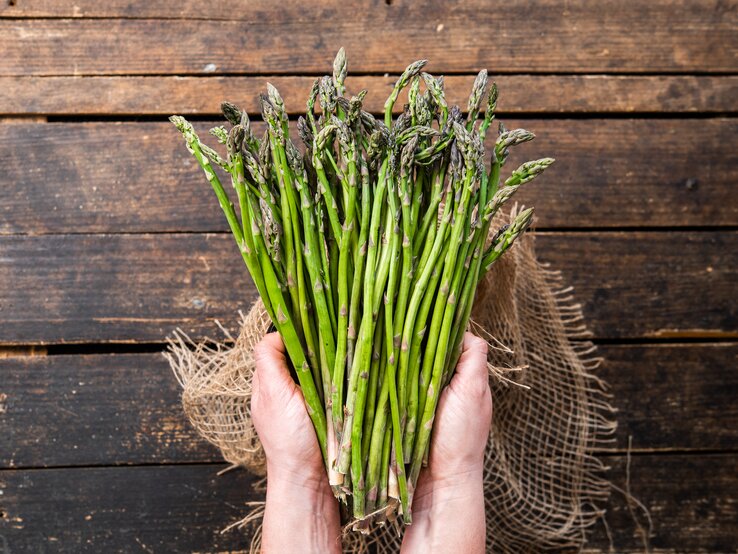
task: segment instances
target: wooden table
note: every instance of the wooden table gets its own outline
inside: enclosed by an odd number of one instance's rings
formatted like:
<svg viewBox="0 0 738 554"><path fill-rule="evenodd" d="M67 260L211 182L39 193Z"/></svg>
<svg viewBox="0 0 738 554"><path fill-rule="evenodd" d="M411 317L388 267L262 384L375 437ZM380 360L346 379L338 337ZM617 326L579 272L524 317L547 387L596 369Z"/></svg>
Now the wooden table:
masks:
<svg viewBox="0 0 738 554"><path fill-rule="evenodd" d="M217 532L244 514L252 480L243 470L215 476L224 467L217 452L194 434L180 411L177 386L161 354L164 337L179 325L194 337L216 334L215 318L232 328L255 297L212 195L166 118L171 112L193 116L204 129L215 120L223 97L253 110L267 79L279 87L290 110L299 111L313 78L327 70L339 45L348 49L351 91L369 87L368 107L377 112L395 77L411 60L427 56L431 72L448 75L447 90L461 104L477 70L486 66L501 87L501 114L509 127L523 125L540 136L524 156L554 155L558 164L524 193L524 201L537 207L538 250L574 285L606 364L601 369L620 409L616 448L601 453L616 484L625 488L626 448L631 435L630 490L651 510L654 552L734 552L738 543L738 306L736 298L738 275L738 4L733 0L561 0L489 2L325 1L268 0L193 2L125 0L2 0L0 7L0 407L0 552L216 552L247 548L243 534ZM641 545L622 496L615 492L607 516L618 552L639 552ZM590 546L595 553L608 550L603 528L595 531Z"/></svg>

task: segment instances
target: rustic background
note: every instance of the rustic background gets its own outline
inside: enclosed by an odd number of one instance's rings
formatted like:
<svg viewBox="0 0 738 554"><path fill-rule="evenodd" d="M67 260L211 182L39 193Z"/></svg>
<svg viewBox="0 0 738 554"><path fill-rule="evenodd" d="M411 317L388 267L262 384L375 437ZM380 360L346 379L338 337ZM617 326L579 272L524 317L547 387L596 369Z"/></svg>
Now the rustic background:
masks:
<svg viewBox="0 0 738 554"><path fill-rule="evenodd" d="M255 96L268 79L280 88L291 111L301 110L313 76L324 73L341 44L350 56L349 89L370 88L369 107L378 110L397 73L416 57L430 58L429 71L448 75L448 92L461 102L479 68L487 67L500 85L502 120L534 130L539 137L524 156L554 155L558 164L525 192L524 201L537 206L538 252L573 284L605 361L601 373L610 383L620 413L616 447L601 454L618 486L625 487L627 441L632 435L631 490L652 510L655 552L734 552L738 539L738 341L736 290L738 271L738 3L733 0L509 0L505 2L373 0L175 2L171 0L0 0L0 481L0 552L214 552L246 548L243 535L217 531L242 516L251 494L245 471L215 477L224 466L215 450L196 437L181 414L176 383L160 353L165 335L179 325L196 338L215 333L214 318L233 328L237 309L247 309L255 296L212 195L166 117L174 112L192 116L203 129L215 120L223 97L256 110ZM641 544L622 496L615 494L607 516L618 552L638 552ZM608 550L603 527L592 536L592 552Z"/></svg>

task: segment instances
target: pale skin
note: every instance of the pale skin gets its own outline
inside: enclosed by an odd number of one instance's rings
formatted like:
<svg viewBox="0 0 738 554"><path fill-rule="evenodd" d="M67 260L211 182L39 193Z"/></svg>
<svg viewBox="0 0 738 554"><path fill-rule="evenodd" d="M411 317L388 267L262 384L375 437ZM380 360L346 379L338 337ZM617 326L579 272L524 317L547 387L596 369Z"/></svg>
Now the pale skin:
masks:
<svg viewBox="0 0 738 554"><path fill-rule="evenodd" d="M338 505L331 491L319 448L300 390L289 374L284 346L280 337L275 333L266 335L254 350L256 366L251 407L254 424L266 454L268 479L266 506L263 525L262 553L277 554L284 552L341 553ZM463 552L467 554L482 554L485 550L485 515L483 489L484 452L492 418L492 402L486 367L487 343L470 333L466 333L461 357L449 386L442 392L434 425L429 464L421 473L413 501L413 524L406 529L401 553L434 553Z"/></svg>

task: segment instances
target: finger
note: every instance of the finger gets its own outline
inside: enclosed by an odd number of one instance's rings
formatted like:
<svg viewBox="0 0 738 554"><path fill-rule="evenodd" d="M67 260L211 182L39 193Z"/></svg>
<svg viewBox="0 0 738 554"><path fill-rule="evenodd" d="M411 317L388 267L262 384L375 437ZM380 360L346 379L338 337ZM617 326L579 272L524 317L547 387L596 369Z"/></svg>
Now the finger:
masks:
<svg viewBox="0 0 738 554"><path fill-rule="evenodd" d="M285 354L286 350L281 336L276 332L272 332L264 335L254 348L255 355L266 357L274 357L286 360Z"/></svg>
<svg viewBox="0 0 738 554"><path fill-rule="evenodd" d="M254 348L254 358L256 370L256 377L259 382L259 388L270 395L284 390L293 391L296 386L290 374L283 341L278 333L269 333L264 336Z"/></svg>
<svg viewBox="0 0 738 554"><path fill-rule="evenodd" d="M489 389L487 363L487 342L471 333L467 332L464 336L462 351L455 373L451 381L450 386L462 392L467 392L471 394L485 394Z"/></svg>

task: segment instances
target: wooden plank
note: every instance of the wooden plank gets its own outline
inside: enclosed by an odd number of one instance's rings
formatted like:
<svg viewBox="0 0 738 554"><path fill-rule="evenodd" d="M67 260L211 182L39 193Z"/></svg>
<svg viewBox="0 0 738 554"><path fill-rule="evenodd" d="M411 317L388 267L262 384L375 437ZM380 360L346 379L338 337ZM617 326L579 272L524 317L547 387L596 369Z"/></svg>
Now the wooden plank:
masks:
<svg viewBox="0 0 738 554"><path fill-rule="evenodd" d="M518 198L527 205L536 205L541 228L660 227L738 225L738 199L735 185L738 180L738 119L717 118L702 120L505 120L509 127L523 126L537 133L537 141L514 150L508 165L550 154L559 160L548 172L521 192ZM169 123L97 123L0 126L0 234L17 233L212 231L227 229L211 190L175 130ZM204 122L197 127L204 132L210 125Z"/></svg>
<svg viewBox="0 0 738 554"><path fill-rule="evenodd" d="M200 74L217 73L299 74L327 72L334 53L343 45L347 49L353 72L401 72L407 64L421 56L432 60L432 72L473 72L486 66L497 72L614 72L677 72L686 73L735 72L738 48L735 0L653 0L633 9L615 0L600 1L595 8L584 0L548 0L532 5L524 0L513 0L500 5L478 0L457 5L437 0L429 4L398 2L389 6L377 0L370 10L357 3L334 0L309 10L297 1L276 4L263 1L244 10L242 6L225 12L227 20L184 20L132 19L126 16L136 10L126 7L123 19L0 19L0 75ZM236 13L243 21L229 19Z"/></svg>
<svg viewBox="0 0 738 554"><path fill-rule="evenodd" d="M586 321L595 337L608 338L644 337L658 338L738 336L738 301L735 295L735 284L738 278L738 232L609 233L584 233L574 235L556 232L538 235L536 249L541 260L562 271L564 282L573 286L576 299L582 303Z"/></svg>
<svg viewBox="0 0 738 554"><path fill-rule="evenodd" d="M257 295L232 239L224 234L191 235L80 235L33 237L5 237L0 248L0 302L4 323L0 332L0 343L143 341L160 341L178 326L197 336L213 332L213 318L222 318L232 326L238 319L237 310L247 310Z"/></svg>
<svg viewBox="0 0 738 554"><path fill-rule="evenodd" d="M220 534L220 530L245 515L247 501L257 498L250 488L252 480L245 472L232 472L218 478L214 473L223 466L183 466L116 467L92 469L12 470L0 473L1 506L0 533L11 552L57 551L60 547L77 552L129 552L148 551L205 552L247 550L250 532L236 531ZM735 500L738 490L735 455L714 456L639 456L632 459L630 489L650 510L654 520L653 553L658 554L678 552L701 553L732 552L737 532L738 510ZM639 553L644 550L622 496L615 494L607 505L607 516L616 552ZM587 552L608 552L609 543L600 524L590 537ZM611 475L617 485L625 487L625 459L619 457L605 460L613 465Z"/></svg>
<svg viewBox="0 0 738 554"><path fill-rule="evenodd" d="M738 397L738 343L717 343L712 344L642 345L602 345L597 354L605 358L597 374L609 384L614 406L618 409L617 449L621 451L627 448L631 436L633 451L672 450L738 450L738 410L734 399Z"/></svg>
<svg viewBox="0 0 738 554"><path fill-rule="evenodd" d="M161 18L166 19L175 18L240 20L250 13L243 10L244 4L237 0L213 0L208 3L207 10L193 3L159 0L148 2L137 0L112 0L101 5L92 0L77 0L72 4L57 0L31 0L25 1L10 0L0 5L0 17L27 18L50 18L54 17L71 18L98 18L102 17L113 18L119 17L130 18ZM262 10L266 2L262 0L251 0L248 5L252 10L258 7ZM320 4L330 4L322 0Z"/></svg>
<svg viewBox="0 0 738 554"><path fill-rule="evenodd" d="M720 118L702 121L688 120L564 120L548 122L504 120L510 128L521 126L535 132L538 138L530 144L514 149L506 166L510 171L524 161L550 155L558 160L551 170L515 199L525 204L535 206L540 217L539 226L545 228L698 226L733 225L738 221L738 203L728 199L733 208L721 208L721 189L732 199L738 176L738 151L735 147L738 134L738 120ZM686 138L696 132L695 138Z"/></svg>
<svg viewBox="0 0 738 554"><path fill-rule="evenodd" d="M248 550L248 540L241 531L219 534L228 525L242 518L249 510L246 503L257 498L251 487L253 480L245 471L233 471L219 477L215 473L225 467L220 465L194 465L190 466L154 466L130 468L99 468L11 471L0 472L1 507L0 530L8 552L50 552L59 550L78 552L210 552L243 549Z"/></svg>
<svg viewBox="0 0 738 554"><path fill-rule="evenodd" d="M0 388L0 426L6 431L0 435L0 468L14 468L122 464L215 462L221 460L219 453L198 437L182 412L179 387L161 354L119 354L115 355L73 355L3 359L0 364L3 379ZM633 436L633 452L737 449L738 445L738 409L734 400L738 394L738 376L735 370L738 360L738 344L603 346L598 353L606 358L599 373L610 385L619 425L615 450L625 452L629 436Z"/></svg>
<svg viewBox="0 0 738 554"><path fill-rule="evenodd" d="M40 123L46 123L48 118L44 116L30 115L11 115L9 116L0 116L0 125L17 124Z"/></svg>
<svg viewBox="0 0 738 554"><path fill-rule="evenodd" d="M159 341L178 325L197 336L213 332L213 317L232 327L237 322L237 310L246 310L256 296L232 239L226 235L187 234L183 235L65 235L0 237L0 344L33 344L62 342ZM565 282L573 284L595 338L677 337L684 336L722 337L737 336L735 285L738 268L738 232L634 232L540 233L537 248L541 259L564 271Z"/></svg>
<svg viewBox="0 0 738 554"><path fill-rule="evenodd" d="M175 129L169 123L83 124L64 124L0 126L0 214L0 229L5 233L24 232L37 233L66 231L77 232L207 231L227 228L208 185ZM20 223L26 217L31 218L35 223Z"/></svg>
<svg viewBox="0 0 738 554"><path fill-rule="evenodd" d="M629 488L632 494L649 509L653 522L653 535L650 541L651 550L654 554L681 552L695 554L729 553L735 550L735 538L738 534L738 504L735 500L738 493L738 457L734 454L703 456L634 456L631 461ZM613 535L614 550L609 550L609 542L601 525L597 526L585 552L644 553L640 532L636 528L624 497L619 492L614 492L607 506L606 518ZM621 456L605 460L612 468L610 477L621 490L627 490L626 461ZM636 510L642 523L646 523L641 513Z"/></svg>
<svg viewBox="0 0 738 554"><path fill-rule="evenodd" d="M249 112L259 112L256 92L263 89L267 80L279 89L289 110L304 110L304 104L315 77L296 76L244 77L183 77L161 76L117 77L33 77L0 77L0 113L16 115L32 114L53 115L168 115L172 113L220 115L219 106L222 99L237 99ZM738 111L738 76L688 76L660 75L650 76L586 75L491 75L502 91L498 108L502 114L530 113L725 113ZM396 80L393 76L359 76L347 78L347 87L352 93L366 88L369 92L364 104L365 108L379 114ZM445 88L449 103L464 106L475 76L451 75L445 78ZM401 110L403 98L394 108Z"/></svg>
<svg viewBox="0 0 738 554"><path fill-rule="evenodd" d="M47 353L47 348L43 346L36 346L33 345L29 346L6 346L0 347L0 359L5 358L27 357L32 356L34 357L39 356L45 356Z"/></svg>
<svg viewBox="0 0 738 554"><path fill-rule="evenodd" d="M158 354L79 355L11 358L0 360L0 370L3 376L0 388L0 426L5 430L0 436L0 467L29 467L222 461L218 452L198 436L184 415L180 401L181 389L163 356Z"/></svg>

